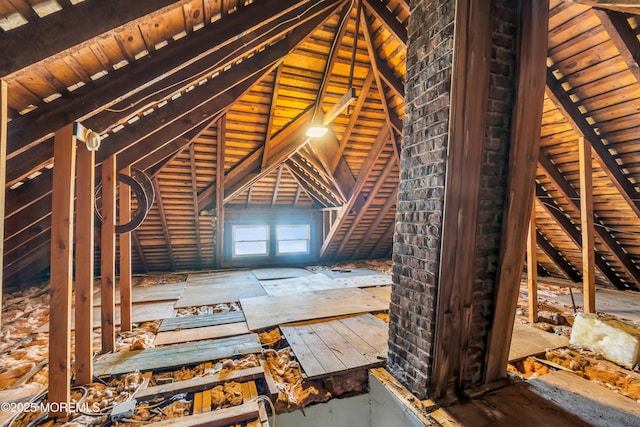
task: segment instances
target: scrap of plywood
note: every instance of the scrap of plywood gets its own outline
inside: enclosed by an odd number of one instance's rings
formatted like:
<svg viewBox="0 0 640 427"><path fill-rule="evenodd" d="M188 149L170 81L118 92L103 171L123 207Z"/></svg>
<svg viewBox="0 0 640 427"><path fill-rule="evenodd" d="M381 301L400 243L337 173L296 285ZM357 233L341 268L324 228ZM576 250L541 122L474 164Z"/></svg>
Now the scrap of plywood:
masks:
<svg viewBox="0 0 640 427"><path fill-rule="evenodd" d="M308 276L314 274L308 270L301 268L263 268L261 269L253 269L252 271L255 276L258 280L272 280L279 279L296 278Z"/></svg>
<svg viewBox="0 0 640 427"><path fill-rule="evenodd" d="M198 275L188 275L187 285L182 296L176 304L176 308L217 304L237 301L242 298L266 295L266 293L251 271L232 271L228 272L213 273Z"/></svg>
<svg viewBox="0 0 640 427"><path fill-rule="evenodd" d="M94 375L97 376L122 374L137 371L145 371L170 368L226 358L238 355L243 355L253 353L260 353L262 349L257 334L248 334L233 337L195 342L141 350L106 354L94 361Z"/></svg>
<svg viewBox="0 0 640 427"><path fill-rule="evenodd" d="M284 296L304 292L318 291L323 290L330 289L345 288L346 286L322 274L312 274L304 277L300 277L284 279L264 280L260 282L267 294L271 296Z"/></svg>
<svg viewBox="0 0 640 427"><path fill-rule="evenodd" d="M593 382L566 371L559 371L533 378L528 381L537 393L566 410L575 414L583 420L594 426L600 427L640 425L640 407L632 400Z"/></svg>
<svg viewBox="0 0 640 427"><path fill-rule="evenodd" d="M280 328L301 366L308 378L315 378L333 375L350 370L368 368L381 365L382 361L377 356L387 354L388 328L386 323L370 314L333 320L323 322L312 322L290 326L281 326Z"/></svg>
<svg viewBox="0 0 640 427"><path fill-rule="evenodd" d="M159 327L158 332L164 332L182 329L188 329L227 324L232 323L243 322L245 319L242 311L238 310L239 311L233 311L216 313L201 315L186 316L164 319Z"/></svg>
<svg viewBox="0 0 640 427"><path fill-rule="evenodd" d="M393 284L391 275L385 274L376 274L374 275L367 275L344 277L335 277L333 280L341 284L346 287L363 287L374 286L389 285Z"/></svg>
<svg viewBox="0 0 640 427"><path fill-rule="evenodd" d="M509 356L509 361L517 360L532 355L538 354L544 352L548 349L551 349L568 346L569 342L568 338L525 325L516 322L514 325Z"/></svg>
<svg viewBox="0 0 640 427"><path fill-rule="evenodd" d="M640 294L632 292L604 289L596 289L596 308L598 312L603 312L617 317L621 319L626 319L634 321L640 321ZM545 296L545 298L572 306L571 295L558 295L556 296ZM574 289L573 292L575 302L578 306L582 306L583 298L583 294L581 290Z"/></svg>
<svg viewBox="0 0 640 427"><path fill-rule="evenodd" d="M132 303L156 302L160 301L177 300L181 297L183 291L186 285L186 281L179 283L144 286L136 286L132 288ZM94 306L101 306L101 296L99 292L94 295ZM120 290L118 286L116 289L116 294L115 299L117 305L120 301Z"/></svg>
<svg viewBox="0 0 640 427"><path fill-rule="evenodd" d="M363 289L363 292L364 291L374 296L374 297L386 300L388 304L390 302L391 294L391 286L380 286L378 287L372 287ZM388 306L387 308L384 310L388 310Z"/></svg>
<svg viewBox="0 0 640 427"><path fill-rule="evenodd" d="M173 317L174 313L174 307L175 301L163 301L159 302L156 302L133 304L132 309L132 322L138 323L148 321L158 320ZM101 307L94 307L93 312L93 327L95 328L100 327L100 317ZM117 306L115 313L115 324L120 325L120 311ZM38 332L48 332L49 328L49 324L48 322L35 331ZM75 310L72 313L72 322L71 324L72 330L75 329Z"/></svg>
<svg viewBox="0 0 640 427"><path fill-rule="evenodd" d="M181 343L233 336L250 333L249 332L246 322L235 323L195 328L162 332L158 333L154 341L155 346Z"/></svg>
<svg viewBox="0 0 640 427"><path fill-rule="evenodd" d="M389 298L379 296L358 288L345 288L303 293L286 296L266 296L246 298L240 300L250 330L258 330L286 323L344 315L389 310Z"/></svg>
<svg viewBox="0 0 640 427"><path fill-rule="evenodd" d="M253 421L259 417L259 409L257 401L245 403L240 405L231 407L184 417L173 418L147 425L151 427L197 427L201 426L214 427L222 427L236 424L245 421Z"/></svg>

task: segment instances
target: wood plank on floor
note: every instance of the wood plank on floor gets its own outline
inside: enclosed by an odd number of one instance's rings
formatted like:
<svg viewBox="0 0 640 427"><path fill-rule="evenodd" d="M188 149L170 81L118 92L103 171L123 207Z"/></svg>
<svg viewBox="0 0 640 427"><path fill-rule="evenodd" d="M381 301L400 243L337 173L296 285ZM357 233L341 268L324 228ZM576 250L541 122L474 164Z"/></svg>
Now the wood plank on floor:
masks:
<svg viewBox="0 0 640 427"><path fill-rule="evenodd" d="M181 343L206 340L210 339L227 337L249 333L246 322L235 323L227 324L171 331L158 333L154 341L154 345L157 346Z"/></svg>
<svg viewBox="0 0 640 427"><path fill-rule="evenodd" d="M134 286L132 289L132 302L135 303L156 302L161 301L178 300L181 296L183 291L186 286L186 282L181 282L175 283L145 286ZM94 306L101 306L101 295L98 291L94 296ZM117 304L119 304L120 298L120 290L117 286L115 300Z"/></svg>
<svg viewBox="0 0 640 427"><path fill-rule="evenodd" d="M154 427L198 427L202 426L213 427L221 427L233 425L240 422L247 421L253 421L259 417L259 407L256 401L245 403L240 405L231 407L189 416L174 418L150 424L147 426Z"/></svg>
<svg viewBox="0 0 640 427"><path fill-rule="evenodd" d="M346 277L337 277L332 279L346 287L364 287L377 286L390 285L393 283L391 275L385 274L377 274L373 275L366 275Z"/></svg>
<svg viewBox="0 0 640 427"><path fill-rule="evenodd" d="M197 328L242 322L245 320L244 313L240 310L235 311L223 312L202 315L184 316L164 319L159 327L158 332L166 332L170 331Z"/></svg>
<svg viewBox="0 0 640 427"><path fill-rule="evenodd" d="M509 354L509 361L519 360L528 356L538 354L544 352L548 349L551 349L568 346L569 344L569 339L563 336L543 331L539 329L516 322L515 321Z"/></svg>
<svg viewBox="0 0 640 427"><path fill-rule="evenodd" d="M273 296L284 296L304 292L321 291L319 290L346 288L346 286L334 280L329 278L323 274L313 274L303 277L289 278L285 279L263 280L260 283L268 295Z"/></svg>
<svg viewBox="0 0 640 427"><path fill-rule="evenodd" d="M181 393L197 392L212 388L219 384L229 381L236 381L251 380L263 377L265 375L264 364L259 367L255 367L238 370L233 370L229 372L213 374L209 376L199 377L181 381L149 387L136 394L135 399L140 402L153 399L164 396L173 395Z"/></svg>
<svg viewBox="0 0 640 427"><path fill-rule="evenodd" d="M604 312L622 319L626 319L634 321L640 321L640 293L634 292L605 289L596 289L596 310L599 312ZM546 299L555 301L572 306L571 295L558 295L556 296L545 296ZM578 307L582 307L583 301L583 294L581 290L573 290L574 299Z"/></svg>
<svg viewBox="0 0 640 427"><path fill-rule="evenodd" d="M175 301L163 301L159 302L132 304L132 322L137 323L170 318L174 316L174 307ZM101 307L93 307L93 328L101 327L100 320ZM119 306L116 306L115 317L115 324L120 325L120 313ZM47 322L35 331L38 332L48 332L49 328L49 323ZM71 325L73 331L75 328L75 309L72 313L72 321Z"/></svg>
<svg viewBox="0 0 640 427"><path fill-rule="evenodd" d="M235 272L226 272L218 274L192 275L188 275L187 284L182 296L175 305L176 308L217 304L237 301L243 298L267 295L266 293L251 271L239 271Z"/></svg>
<svg viewBox="0 0 640 427"><path fill-rule="evenodd" d="M286 323L345 315L388 310L389 306L389 299L357 288L345 288L343 289L332 289L280 297L266 296L240 299L240 303L244 312L250 330L258 330Z"/></svg>
<svg viewBox="0 0 640 427"><path fill-rule="evenodd" d="M179 344L156 348L107 354L97 359L94 363L94 375L97 376L122 374L137 371L145 371L183 366L235 356L253 353L261 353L262 348L257 334L247 334L233 337Z"/></svg>
<svg viewBox="0 0 640 427"><path fill-rule="evenodd" d="M552 373L533 378L528 381L535 392L566 410L574 413L584 421L597 427L622 426L640 426L640 407L635 401L588 380L566 371L557 371Z"/></svg>
<svg viewBox="0 0 640 427"><path fill-rule="evenodd" d="M591 425L536 394L526 382L520 382L488 393L478 398L462 403L455 404L447 407L446 411L463 425L475 426L510 427L516 425L520 427L538 427L543 426L566 427L587 427Z"/></svg>
<svg viewBox="0 0 640 427"><path fill-rule="evenodd" d="M311 272L303 268L289 268L283 267L281 268L267 268L253 269L251 270L257 279L261 281L264 280L272 280L278 279L299 278L314 274Z"/></svg>
<svg viewBox="0 0 640 427"><path fill-rule="evenodd" d="M368 368L381 365L382 361L376 356L387 353L388 326L385 322L369 314L357 316L330 320L322 322L312 322L279 326L308 379L332 375L350 370ZM382 336L387 336L383 341Z"/></svg>

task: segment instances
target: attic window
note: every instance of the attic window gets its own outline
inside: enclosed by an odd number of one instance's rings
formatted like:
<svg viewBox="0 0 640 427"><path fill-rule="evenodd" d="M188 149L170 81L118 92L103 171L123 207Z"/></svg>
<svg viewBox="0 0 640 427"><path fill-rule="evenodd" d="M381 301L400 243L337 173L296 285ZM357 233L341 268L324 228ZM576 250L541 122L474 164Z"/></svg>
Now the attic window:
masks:
<svg viewBox="0 0 640 427"><path fill-rule="evenodd" d="M233 257L258 256L268 256L269 238L269 226L265 225L233 225L232 228L233 252Z"/></svg>
<svg viewBox="0 0 640 427"><path fill-rule="evenodd" d="M310 228L308 224L301 225L278 225L276 228L277 255L308 254L310 249Z"/></svg>

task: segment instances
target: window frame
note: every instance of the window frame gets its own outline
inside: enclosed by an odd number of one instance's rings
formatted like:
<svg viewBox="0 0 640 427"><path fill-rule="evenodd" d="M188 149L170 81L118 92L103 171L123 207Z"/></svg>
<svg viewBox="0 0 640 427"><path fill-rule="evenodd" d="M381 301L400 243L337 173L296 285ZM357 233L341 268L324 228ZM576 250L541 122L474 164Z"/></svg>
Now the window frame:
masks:
<svg viewBox="0 0 640 427"><path fill-rule="evenodd" d="M232 259L245 258L268 257L270 254L271 228L269 224L235 224L231 226L231 253ZM236 240L236 231L239 229L255 229L260 227L266 231L266 240ZM242 254L236 254L236 242L265 242L265 252L260 253Z"/></svg>
<svg viewBox="0 0 640 427"><path fill-rule="evenodd" d="M290 224L286 224L275 224L275 256L279 257L294 256L311 255L311 223L294 223ZM306 234L306 239L279 239L279 229L284 227L293 228L305 228ZM306 241L306 250L303 252L280 252L280 241Z"/></svg>

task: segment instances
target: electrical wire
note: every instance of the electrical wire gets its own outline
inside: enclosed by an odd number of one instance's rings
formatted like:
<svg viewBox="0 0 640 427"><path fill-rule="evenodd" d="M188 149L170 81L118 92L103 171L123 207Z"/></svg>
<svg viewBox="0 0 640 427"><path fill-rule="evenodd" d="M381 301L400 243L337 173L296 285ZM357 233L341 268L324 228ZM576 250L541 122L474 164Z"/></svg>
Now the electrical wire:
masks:
<svg viewBox="0 0 640 427"><path fill-rule="evenodd" d="M180 85L190 82L211 72L215 69L219 68L224 61L233 56L238 52L246 48L248 44L246 43L242 46L237 48L222 58L214 64L201 71L155 91L132 103L128 106L120 109L112 108L106 108L104 111L115 113L123 113L135 107L144 101L154 96ZM269 29L263 36L267 36L279 28L292 22L299 20L319 5L327 2L331 0L320 0L315 2L309 7L293 18L288 19ZM138 111L147 109L161 100L157 100L146 104L144 107L138 109ZM198 58L206 56L206 54L202 54ZM250 45L253 41L249 43Z"/></svg>
<svg viewBox="0 0 640 427"><path fill-rule="evenodd" d="M253 399L253 401L260 401L267 402L271 409L272 415L272 420L270 424L270 427L276 427L276 414L275 407L273 403L269 397L264 395L260 395Z"/></svg>

